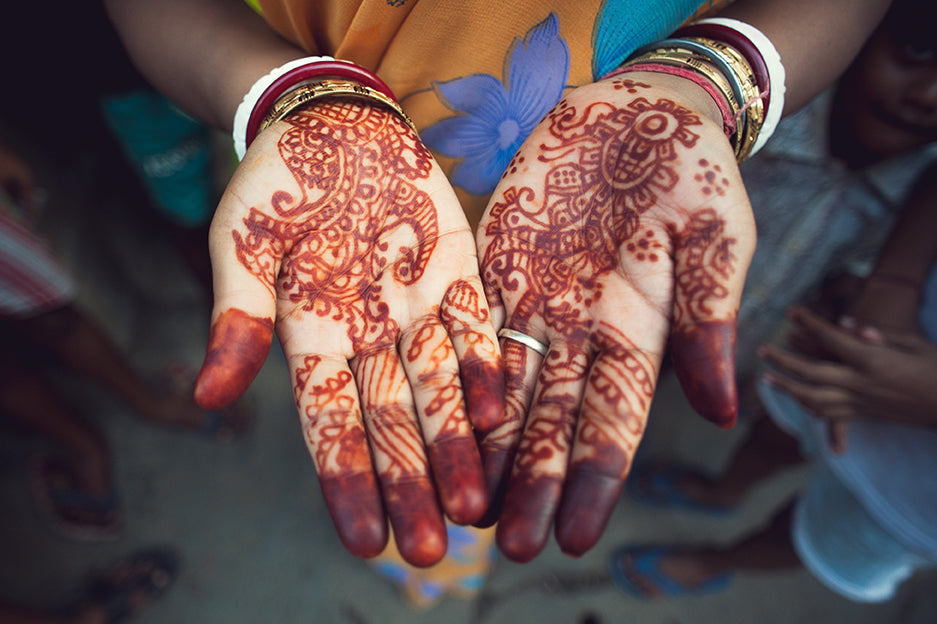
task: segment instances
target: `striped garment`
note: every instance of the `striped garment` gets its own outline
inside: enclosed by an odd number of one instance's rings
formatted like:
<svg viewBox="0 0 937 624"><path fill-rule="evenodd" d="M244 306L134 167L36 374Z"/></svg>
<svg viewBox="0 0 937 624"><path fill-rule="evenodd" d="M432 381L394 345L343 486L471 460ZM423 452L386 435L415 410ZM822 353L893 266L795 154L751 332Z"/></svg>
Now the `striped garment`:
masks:
<svg viewBox="0 0 937 624"><path fill-rule="evenodd" d="M56 259L47 246L14 215L12 199L0 190L0 316L19 318L28 318L69 303L75 296L75 286L68 272Z"/></svg>

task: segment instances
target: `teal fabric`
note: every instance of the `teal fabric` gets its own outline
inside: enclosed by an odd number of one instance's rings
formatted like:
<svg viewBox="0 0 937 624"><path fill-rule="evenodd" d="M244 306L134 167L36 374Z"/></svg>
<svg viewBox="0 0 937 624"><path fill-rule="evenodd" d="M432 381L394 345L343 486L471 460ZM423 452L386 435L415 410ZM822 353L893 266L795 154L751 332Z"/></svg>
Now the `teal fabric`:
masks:
<svg viewBox="0 0 937 624"><path fill-rule="evenodd" d="M690 17L701 4L700 0L660 0L651 2L647 0L606 0L596 23L593 39L593 78L597 80L615 69L636 49L642 45L665 38Z"/></svg>
<svg viewBox="0 0 937 624"><path fill-rule="evenodd" d="M147 88L102 99L101 104L104 117L160 210L172 221L184 227L193 227L206 224L210 221L215 205L213 178L211 138L209 129L181 112L160 94Z"/></svg>

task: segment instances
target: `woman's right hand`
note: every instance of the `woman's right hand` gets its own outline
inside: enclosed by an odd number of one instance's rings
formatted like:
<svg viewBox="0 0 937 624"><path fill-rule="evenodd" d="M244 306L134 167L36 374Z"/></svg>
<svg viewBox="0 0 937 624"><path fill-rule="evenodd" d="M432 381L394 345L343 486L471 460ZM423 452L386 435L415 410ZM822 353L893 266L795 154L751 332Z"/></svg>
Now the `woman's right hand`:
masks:
<svg viewBox="0 0 937 624"><path fill-rule="evenodd" d="M350 99L326 99L308 105L262 132L251 146L228 187L212 223L210 241L214 278L215 302L208 353L198 379L195 397L206 409L227 405L244 392L263 364L275 329L286 356L305 439L319 474L324 497L343 543L353 553L367 558L383 550L388 537L385 509L402 556L416 566L432 565L446 553L444 514L459 525L473 523L486 511L488 496L474 433L492 431L502 418L503 388L499 348L480 281L473 235L446 177L413 131L395 113Z"/></svg>

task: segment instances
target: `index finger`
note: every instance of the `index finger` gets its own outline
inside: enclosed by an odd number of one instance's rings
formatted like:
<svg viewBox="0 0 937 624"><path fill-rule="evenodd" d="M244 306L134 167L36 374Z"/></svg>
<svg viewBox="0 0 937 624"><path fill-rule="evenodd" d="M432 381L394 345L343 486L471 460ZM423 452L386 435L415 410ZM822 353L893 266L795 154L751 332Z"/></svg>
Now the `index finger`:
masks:
<svg viewBox="0 0 937 624"><path fill-rule="evenodd" d="M231 403L244 393L262 367L272 342L276 304L274 283L282 257L281 246L274 233L276 229L259 227L256 221L266 218L254 210L240 219L235 210L227 209L236 200L226 191L211 227L210 244L213 279L214 307L207 353L196 382L195 399L203 409L219 409Z"/></svg>

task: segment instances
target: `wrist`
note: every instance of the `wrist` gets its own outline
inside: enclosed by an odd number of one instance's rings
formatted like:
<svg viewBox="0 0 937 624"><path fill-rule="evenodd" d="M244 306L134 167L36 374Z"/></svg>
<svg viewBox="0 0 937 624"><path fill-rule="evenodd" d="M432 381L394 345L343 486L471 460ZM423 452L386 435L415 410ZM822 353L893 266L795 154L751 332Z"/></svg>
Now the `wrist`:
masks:
<svg viewBox="0 0 937 624"><path fill-rule="evenodd" d="M675 99L679 100L680 104L712 122L716 126L723 127L725 122L724 110L711 91L693 77L662 71L655 67L640 67L636 66L625 71L617 71L608 75L605 79L621 79L632 80L637 83L651 84L656 89L662 89L673 95Z"/></svg>
<svg viewBox="0 0 937 624"><path fill-rule="evenodd" d="M397 113L412 127L412 123L400 108L388 86L373 73L353 63L326 56L316 56L296 59L274 69L255 82L245 95L236 112L232 134L237 155L241 160L249 146L260 131L285 117L293 110L319 98L338 96L356 97L389 107Z"/></svg>

